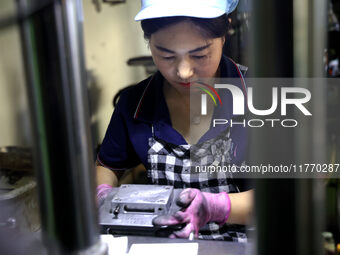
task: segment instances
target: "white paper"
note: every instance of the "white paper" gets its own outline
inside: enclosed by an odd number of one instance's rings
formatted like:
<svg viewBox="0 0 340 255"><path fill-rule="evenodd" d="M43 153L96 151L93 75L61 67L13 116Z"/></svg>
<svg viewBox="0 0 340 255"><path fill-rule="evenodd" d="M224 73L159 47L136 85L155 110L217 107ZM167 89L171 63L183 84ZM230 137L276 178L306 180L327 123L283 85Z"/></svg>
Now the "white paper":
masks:
<svg viewBox="0 0 340 255"><path fill-rule="evenodd" d="M128 237L125 236L121 237L114 237L111 235L101 235L101 240L107 244L108 246L108 254L111 255L127 255L128 241Z"/></svg>
<svg viewBox="0 0 340 255"><path fill-rule="evenodd" d="M198 243L154 243L150 244L133 244L130 249L128 255L183 255L197 255L198 251Z"/></svg>

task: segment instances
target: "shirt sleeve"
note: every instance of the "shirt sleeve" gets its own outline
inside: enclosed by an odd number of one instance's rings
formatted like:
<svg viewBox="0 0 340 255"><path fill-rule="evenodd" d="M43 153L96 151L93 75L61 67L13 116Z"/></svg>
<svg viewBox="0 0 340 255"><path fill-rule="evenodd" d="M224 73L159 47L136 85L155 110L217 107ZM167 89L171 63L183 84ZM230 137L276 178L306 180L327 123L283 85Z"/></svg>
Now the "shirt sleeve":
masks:
<svg viewBox="0 0 340 255"><path fill-rule="evenodd" d="M120 99L113 113L108 127L97 157L98 162L103 166L109 169L114 170L125 170L136 166L141 162L135 151L130 140L128 130L126 119L122 111L123 107Z"/></svg>
<svg viewBox="0 0 340 255"><path fill-rule="evenodd" d="M238 188L239 188L240 192L244 192L255 188L255 180L251 179L245 179L235 178L234 181Z"/></svg>

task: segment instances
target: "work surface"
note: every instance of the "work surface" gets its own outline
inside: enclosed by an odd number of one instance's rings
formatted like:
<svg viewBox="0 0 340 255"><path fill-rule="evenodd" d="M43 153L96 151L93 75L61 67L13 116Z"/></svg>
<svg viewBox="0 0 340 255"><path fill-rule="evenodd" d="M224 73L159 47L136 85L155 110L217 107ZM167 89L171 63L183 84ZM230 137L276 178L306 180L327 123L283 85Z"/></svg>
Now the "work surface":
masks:
<svg viewBox="0 0 340 255"><path fill-rule="evenodd" d="M157 237L146 237L128 236L128 247L130 251L132 244L149 243L149 244L158 243L198 243L198 255L207 255L211 254L216 255L234 255L253 254L249 252L251 246L250 244L238 243L223 241L214 241L198 240L190 241L183 239L155 238Z"/></svg>
<svg viewBox="0 0 340 255"><path fill-rule="evenodd" d="M252 245L248 243L239 243L224 241L198 240L190 241L186 239L174 239L155 237L147 235L137 235L139 236L133 235L125 236L124 234L120 235L126 237L113 238L110 242L114 244L112 247L109 243L110 250L114 247L124 247L122 253L123 254L134 254L132 255L146 254L142 252L147 250L147 254L159 254L161 255L172 254L176 255L183 254L189 255L194 254L212 254L216 255L223 254L235 254L239 255L246 254L253 254L252 249ZM114 188L103 206L106 212L109 210L112 197L119 189ZM109 219L109 218L107 213L103 214L103 209L100 212L100 219ZM173 199L175 200L181 190L175 190ZM172 207L170 211L176 210L180 209L177 207ZM152 253L153 249L154 250L159 252ZM120 242L119 238L123 238L120 240L125 242Z"/></svg>
<svg viewBox="0 0 340 255"><path fill-rule="evenodd" d="M255 254L251 243L236 243L224 241L218 241L196 240L191 241L184 239L174 239L153 237L133 236L122 236L104 240L107 242L109 249L109 255L113 254L116 255L151 255L155 254L160 255L165 255L169 254L174 255L224 255L248 255ZM16 241L6 245L7 249L15 252L14 254L32 254L47 255L48 253L41 240L41 233L22 234L17 235ZM0 254L12 254L14 253L2 253L3 249ZM152 246L156 243L157 247ZM184 244L185 246L180 246Z"/></svg>
<svg viewBox="0 0 340 255"><path fill-rule="evenodd" d="M142 255L146 254L151 255L178 255L182 254L189 255L203 255L209 254L220 255L233 255L254 254L253 249L253 245L250 243L236 243L224 241L195 240L191 241L184 239L174 239L153 237L133 236L121 236L101 235L101 240L108 244L109 251L109 255Z"/></svg>

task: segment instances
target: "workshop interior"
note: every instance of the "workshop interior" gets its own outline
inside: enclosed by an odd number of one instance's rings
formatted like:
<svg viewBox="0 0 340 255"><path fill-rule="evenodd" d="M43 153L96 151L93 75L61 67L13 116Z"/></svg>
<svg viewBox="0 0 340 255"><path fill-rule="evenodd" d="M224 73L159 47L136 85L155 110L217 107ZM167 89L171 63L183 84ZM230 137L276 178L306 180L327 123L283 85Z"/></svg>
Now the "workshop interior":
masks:
<svg viewBox="0 0 340 255"><path fill-rule="evenodd" d="M128 171L119 179L119 185L101 205L96 200L95 162L111 116L122 92L134 86L157 71L139 23L133 20L142 5L138 0L1 0L0 6L0 254L175 254L247 254L251 255L288 254L305 255L340 254L340 176L329 172L321 177L291 178L254 178L254 210L251 224L247 226L248 242L236 242L194 239L169 239L161 227L153 227L152 220L156 216L180 210L174 201L180 192L173 187L165 185L147 185L146 169L141 165ZM228 40L223 49L225 54L239 64L248 77L269 78L296 78L323 81L316 85L307 82L305 87L312 95L310 106L314 116L303 122L299 129L287 128L270 129L250 127L249 162L265 162L274 164L281 161L304 165L322 162L340 172L340 0L239 0L238 6L229 16ZM260 85L253 101L267 101L265 87Z"/></svg>

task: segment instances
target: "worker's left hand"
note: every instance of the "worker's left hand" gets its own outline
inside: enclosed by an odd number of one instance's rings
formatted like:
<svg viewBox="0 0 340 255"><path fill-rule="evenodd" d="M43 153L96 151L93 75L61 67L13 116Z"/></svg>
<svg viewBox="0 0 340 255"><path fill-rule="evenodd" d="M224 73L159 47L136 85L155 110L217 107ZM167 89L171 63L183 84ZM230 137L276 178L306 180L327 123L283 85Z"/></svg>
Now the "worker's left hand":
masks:
<svg viewBox="0 0 340 255"><path fill-rule="evenodd" d="M107 184L102 184L98 186L97 186L96 190L97 206L101 206L104 202L105 199L112 189L112 186Z"/></svg>
<svg viewBox="0 0 340 255"><path fill-rule="evenodd" d="M217 194L213 193L202 192L197 189L190 188L182 191L177 199L176 204L182 207L181 210L172 215L165 215L159 216L153 219L153 224L156 226L173 226L183 224L187 224L184 228L178 231L173 232L169 237L172 238L188 238L192 231L197 239L198 235L199 229L209 222L216 222L223 225L227 220L231 209L230 199L227 193L223 192Z"/></svg>

